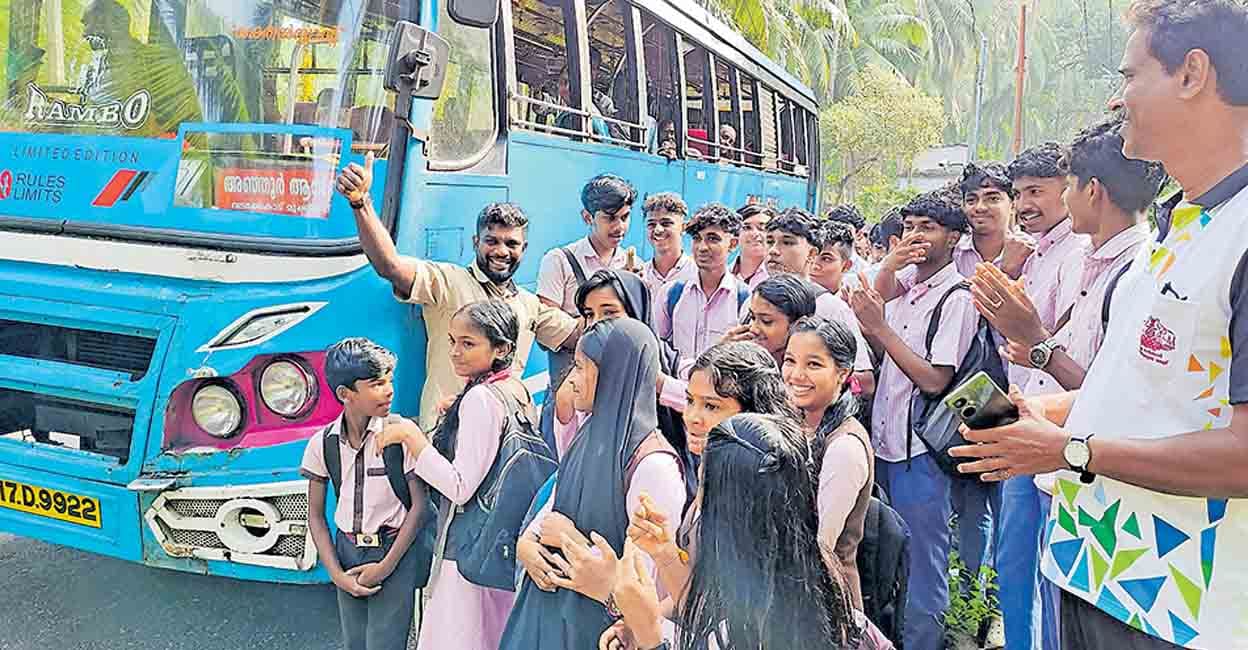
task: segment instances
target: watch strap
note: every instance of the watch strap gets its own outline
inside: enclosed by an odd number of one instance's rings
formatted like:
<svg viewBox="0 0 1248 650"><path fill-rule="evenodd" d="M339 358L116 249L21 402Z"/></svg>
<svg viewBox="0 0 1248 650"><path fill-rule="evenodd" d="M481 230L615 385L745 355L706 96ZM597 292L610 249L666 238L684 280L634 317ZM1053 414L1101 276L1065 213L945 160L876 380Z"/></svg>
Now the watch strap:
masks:
<svg viewBox="0 0 1248 650"><path fill-rule="evenodd" d="M1077 440L1081 442L1088 451L1087 460L1083 467L1074 468L1079 474L1080 482L1086 485L1094 482L1097 475L1087 469L1090 464L1092 459L1091 454L1091 450L1089 442L1095 434L1088 434L1085 436L1072 436L1072 440Z"/></svg>

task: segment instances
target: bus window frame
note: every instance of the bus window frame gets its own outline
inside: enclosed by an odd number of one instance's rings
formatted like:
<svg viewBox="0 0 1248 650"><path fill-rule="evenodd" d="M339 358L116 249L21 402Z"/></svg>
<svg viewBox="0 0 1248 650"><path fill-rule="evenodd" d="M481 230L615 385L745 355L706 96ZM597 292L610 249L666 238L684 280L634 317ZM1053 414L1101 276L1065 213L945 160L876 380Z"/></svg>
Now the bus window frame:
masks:
<svg viewBox="0 0 1248 650"><path fill-rule="evenodd" d="M738 104L741 129L737 137L743 153L740 162L745 165L760 170L764 169L763 142L759 82L756 78L734 67L737 76ZM750 150L746 145L745 135L746 119L742 100L743 96L742 88L747 84L751 91L751 99L753 107L751 125L756 135L757 150Z"/></svg>
<svg viewBox="0 0 1248 650"><path fill-rule="evenodd" d="M23 217L0 216L0 232L8 231L49 233L70 237L96 238L168 246L265 255L287 255L305 257L339 257L359 255L363 250L359 237L303 239L220 233L197 232L165 227L123 225L75 221L71 219L50 222ZM395 120L390 137L390 152L387 169L395 174L391 177L402 179L407 171L407 153L410 140L408 128ZM409 2L405 11L394 19L426 24L425 2ZM384 226L394 237L398 227L397 210L387 209L388 199L384 203L379 215ZM396 201L402 190L401 184L384 193ZM268 123L280 126L286 122Z"/></svg>
<svg viewBox="0 0 1248 650"><path fill-rule="evenodd" d="M588 27L581 28L587 19L585 0L558 0L564 9L563 18L565 64L568 69L570 95L576 106L559 106L572 114L574 128L566 129L550 125L541 125L523 120L521 115L513 115L512 99L519 104L534 104L540 101L526 96L519 91L518 60L516 56L514 18L509 1L501 0L507 6L503 8L504 51L506 92L502 117L503 133L508 135L513 128L520 131L553 134L579 141L587 140L592 130L591 113L586 107L592 102L592 88L589 81L588 58Z"/></svg>
<svg viewBox="0 0 1248 650"><path fill-rule="evenodd" d="M728 73L730 114L732 121L728 125L732 127L736 134L736 142L731 146L725 146L720 140L720 132L722 125L716 130L716 141L720 143L718 159L740 164L744 159L744 150L742 146L743 134L743 120L740 91L740 71L729 62L712 54L711 57L715 68L722 62L727 68ZM735 155L735 159L724 155L726 150ZM715 73L716 83L718 85L718 69ZM716 112L718 117L718 97L716 103Z"/></svg>
<svg viewBox="0 0 1248 650"><path fill-rule="evenodd" d="M642 117L647 114L645 84L641 82L645 77L645 69L640 16L638 8L627 0L606 0L598 11L603 11L613 2L619 2L624 10L623 23L625 40L624 51L625 64L616 73L628 79L628 74L632 75L634 99L637 103L637 123L621 117L597 116L609 124L616 124L631 132L640 133L626 141L611 136L602 136L595 133L592 127L592 120L582 120L586 137L591 141L625 147L637 150L644 150L646 143L646 124ZM583 81L587 94L584 106L592 106L593 98L592 76L590 72L588 14L583 32L584 39L582 51L578 53L578 60L586 72ZM584 0L574 0L586 8Z"/></svg>
<svg viewBox="0 0 1248 650"><path fill-rule="evenodd" d="M488 31L492 51L490 57L492 69L494 130L493 137L473 155L457 160L436 160L426 154L426 170L432 172L467 172L500 175L506 173L507 154L506 141L507 108L509 104L507 100L508 87L507 78L509 62L503 53L510 38L511 12L510 2L501 2L499 18ZM457 24L472 28L478 27L455 21L448 8L448 17ZM442 32L440 20L436 31ZM431 133L426 133L426 140L431 139ZM432 132L432 117L429 125Z"/></svg>
<svg viewBox="0 0 1248 650"><path fill-rule="evenodd" d="M681 116L684 126L679 132L684 135L679 139L682 145L679 150L682 157L689 159L687 154L691 143L696 142L709 148L705 160L718 160L718 112L713 104L708 114L707 99L708 89L713 89L714 85L713 63L714 57L710 49L697 40L676 31L677 47L675 51L678 56L680 77L679 86L681 101ZM695 125L687 123L690 98L688 91L688 72L685 63L686 55L683 51L686 42L693 46L692 54L700 50L702 54L702 87L699 99L701 103L701 122L698 126L703 127L708 135L706 139L694 138L689 132ZM713 103L715 94L711 93Z"/></svg>

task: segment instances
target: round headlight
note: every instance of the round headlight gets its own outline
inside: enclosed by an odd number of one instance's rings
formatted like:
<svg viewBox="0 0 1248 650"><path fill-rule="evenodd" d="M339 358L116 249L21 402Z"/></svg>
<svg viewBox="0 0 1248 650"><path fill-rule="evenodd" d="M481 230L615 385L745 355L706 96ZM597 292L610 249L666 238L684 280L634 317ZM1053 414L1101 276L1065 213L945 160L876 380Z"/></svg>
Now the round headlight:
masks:
<svg viewBox="0 0 1248 650"><path fill-rule="evenodd" d="M289 361L275 361L267 366L261 375L260 388L260 395L265 405L275 413L287 417L293 417L302 411L307 405L311 397L312 387L308 374L298 365Z"/></svg>
<svg viewBox="0 0 1248 650"><path fill-rule="evenodd" d="M242 405L232 391L218 384L209 384L200 388L194 395L191 407L192 415L197 425L206 432L216 437L227 438L237 433L242 420Z"/></svg>

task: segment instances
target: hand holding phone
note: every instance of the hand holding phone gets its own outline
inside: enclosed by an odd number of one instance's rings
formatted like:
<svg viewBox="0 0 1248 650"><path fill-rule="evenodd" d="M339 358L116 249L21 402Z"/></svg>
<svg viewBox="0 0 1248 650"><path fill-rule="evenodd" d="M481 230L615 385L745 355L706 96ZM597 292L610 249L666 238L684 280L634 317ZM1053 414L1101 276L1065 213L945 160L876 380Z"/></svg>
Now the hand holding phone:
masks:
<svg viewBox="0 0 1248 650"><path fill-rule="evenodd" d="M1017 422L1019 418L1018 408L1010 401L1008 396L992 379L987 373L981 371L950 392L944 399L945 405L956 413L969 429L986 429L1000 427Z"/></svg>

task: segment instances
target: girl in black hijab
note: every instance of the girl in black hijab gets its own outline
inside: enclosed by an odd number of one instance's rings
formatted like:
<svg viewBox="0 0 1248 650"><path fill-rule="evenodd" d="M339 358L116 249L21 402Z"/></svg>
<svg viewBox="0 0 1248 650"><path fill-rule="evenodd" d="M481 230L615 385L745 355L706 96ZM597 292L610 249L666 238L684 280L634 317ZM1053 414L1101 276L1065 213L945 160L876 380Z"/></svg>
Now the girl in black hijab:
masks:
<svg viewBox="0 0 1248 650"><path fill-rule="evenodd" d="M568 378L575 396L575 408L589 413L561 461L552 507L539 515L517 544L517 558L527 571L500 646L503 650L581 650L594 647L602 630L612 622L604 606L608 593L581 594L565 581L554 554L561 552L563 535L583 543L587 532L595 545L621 548L631 512L640 507L640 495L644 492L670 512L681 512L685 499L684 483L674 450L658 432L655 395L659 364L659 343L648 327L633 319L604 320L592 326L578 343L574 366Z"/></svg>

